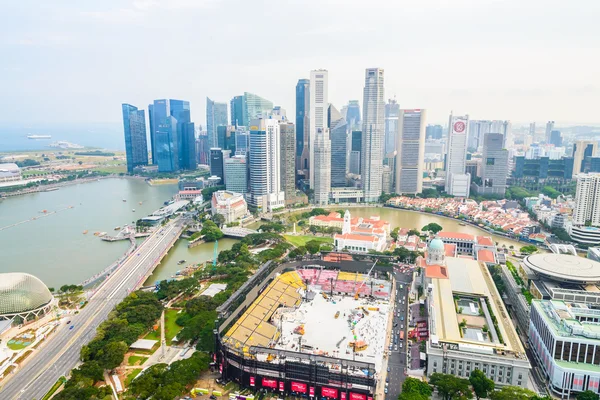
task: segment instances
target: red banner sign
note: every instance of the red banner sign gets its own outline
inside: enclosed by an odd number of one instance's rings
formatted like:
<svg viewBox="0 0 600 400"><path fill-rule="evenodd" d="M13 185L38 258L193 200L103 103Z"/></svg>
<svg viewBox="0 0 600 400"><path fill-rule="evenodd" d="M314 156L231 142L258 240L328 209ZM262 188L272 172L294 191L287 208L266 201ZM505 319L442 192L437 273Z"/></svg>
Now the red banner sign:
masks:
<svg viewBox="0 0 600 400"><path fill-rule="evenodd" d="M337 398L338 393L337 389L332 388L322 387L322 396L325 397L333 398Z"/></svg>
<svg viewBox="0 0 600 400"><path fill-rule="evenodd" d="M357 393L350 392L350 400L366 400L366 395Z"/></svg>
<svg viewBox="0 0 600 400"><path fill-rule="evenodd" d="M291 384L291 389L293 392L306 393L307 389L307 385L305 383L301 383L292 381Z"/></svg>
<svg viewBox="0 0 600 400"><path fill-rule="evenodd" d="M250 386L254 387L255 385L255 378L254 376L250 376L249 382L250 380Z"/></svg>
<svg viewBox="0 0 600 400"><path fill-rule="evenodd" d="M346 400L347 396L346 392L341 392L341 396L340 394L341 400Z"/></svg>
<svg viewBox="0 0 600 400"><path fill-rule="evenodd" d="M315 395L315 389L314 387L310 387L309 390L309 396L314 397Z"/></svg>
<svg viewBox="0 0 600 400"><path fill-rule="evenodd" d="M273 388L277 388L277 381L274 379L272 379L262 378L262 386L265 387Z"/></svg>
<svg viewBox="0 0 600 400"><path fill-rule="evenodd" d="M285 382L281 381L279 383L279 391L283 392L284 390L284 383Z"/></svg>

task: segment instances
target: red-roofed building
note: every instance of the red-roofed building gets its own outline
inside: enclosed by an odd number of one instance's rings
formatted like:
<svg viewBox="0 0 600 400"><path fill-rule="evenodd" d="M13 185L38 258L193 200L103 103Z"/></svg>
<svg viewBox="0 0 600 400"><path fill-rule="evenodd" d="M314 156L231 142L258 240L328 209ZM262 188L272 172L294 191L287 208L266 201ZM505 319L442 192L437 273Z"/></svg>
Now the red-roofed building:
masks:
<svg viewBox="0 0 600 400"><path fill-rule="evenodd" d="M496 264L496 256L494 252L490 250L484 249L482 249L477 252L477 261L481 261L486 263L487 264Z"/></svg>
<svg viewBox="0 0 600 400"><path fill-rule="evenodd" d="M425 268L425 277L427 278L444 279L448 279L448 271L446 267L445 266L437 265L426 265Z"/></svg>
<svg viewBox="0 0 600 400"><path fill-rule="evenodd" d="M490 237L482 236L477 236L477 244L481 246L493 246L494 244L494 243Z"/></svg>
<svg viewBox="0 0 600 400"><path fill-rule="evenodd" d="M334 235L334 244L337 251L347 250L353 252L367 253L370 250L381 251L385 250L390 229L389 223L378 218L372 217L368 219L358 218L352 219L348 210L346 210L343 220L342 229L342 234L338 234ZM339 213L335 213L335 217L333 213L326 217L336 219ZM320 218L318 224L326 223L325 218ZM311 220L316 222L316 217L312 217ZM329 225L319 225L323 227Z"/></svg>
<svg viewBox="0 0 600 400"><path fill-rule="evenodd" d="M446 244L445 242L444 246L445 252L445 256L448 257L456 257L457 250L455 244Z"/></svg>

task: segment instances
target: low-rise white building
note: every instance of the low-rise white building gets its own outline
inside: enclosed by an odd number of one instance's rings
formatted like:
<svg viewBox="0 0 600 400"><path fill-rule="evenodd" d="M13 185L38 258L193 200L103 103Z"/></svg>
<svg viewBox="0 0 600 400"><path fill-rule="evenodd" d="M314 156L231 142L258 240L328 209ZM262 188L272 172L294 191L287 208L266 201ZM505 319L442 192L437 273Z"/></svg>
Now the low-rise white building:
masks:
<svg viewBox="0 0 600 400"><path fill-rule="evenodd" d="M387 236L389 233L389 223L378 219L352 219L348 210L346 210L343 220L342 234L334 234L334 246L337 251L346 250L352 252L367 253L369 250L382 251L386 249ZM326 218L337 219L331 215ZM323 226L338 226L336 225L320 225ZM337 223L337 221L332 221L332 223Z"/></svg>
<svg viewBox="0 0 600 400"><path fill-rule="evenodd" d="M230 223L242 218L248 214L248 210L246 201L243 195L241 194L228 191L218 191L213 193L212 202L212 215L221 214L225 219L225 223Z"/></svg>
<svg viewBox="0 0 600 400"><path fill-rule="evenodd" d="M0 182L8 182L17 181L21 180L21 171L19 167L14 163L0 163Z"/></svg>

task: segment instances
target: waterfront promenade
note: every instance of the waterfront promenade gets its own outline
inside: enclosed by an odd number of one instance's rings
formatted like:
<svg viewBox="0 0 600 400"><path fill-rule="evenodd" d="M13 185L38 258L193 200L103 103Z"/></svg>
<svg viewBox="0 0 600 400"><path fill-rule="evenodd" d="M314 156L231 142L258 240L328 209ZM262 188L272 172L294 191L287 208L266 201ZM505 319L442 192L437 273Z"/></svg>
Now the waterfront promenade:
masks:
<svg viewBox="0 0 600 400"><path fill-rule="evenodd" d="M30 360L21 368L1 382L0 399L21 400L41 399L61 375L69 376L70 370L76 367L79 361L81 347L94 338L97 328L114 308L119 303L130 293L140 287L180 236L185 226L185 221L177 218L148 237L99 287L80 313L71 318L72 329L65 325L59 327L56 333L49 337L46 343L32 354Z"/></svg>

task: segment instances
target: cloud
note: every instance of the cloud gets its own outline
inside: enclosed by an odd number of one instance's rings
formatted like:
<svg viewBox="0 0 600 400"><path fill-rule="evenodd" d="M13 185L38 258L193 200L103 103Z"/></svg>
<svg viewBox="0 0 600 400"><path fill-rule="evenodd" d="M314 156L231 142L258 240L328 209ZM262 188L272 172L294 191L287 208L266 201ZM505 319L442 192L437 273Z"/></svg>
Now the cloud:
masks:
<svg viewBox="0 0 600 400"><path fill-rule="evenodd" d="M101 11L85 11L81 12L81 16L87 17L108 23L128 23L141 20L145 14L140 9L120 8L116 9Z"/></svg>

